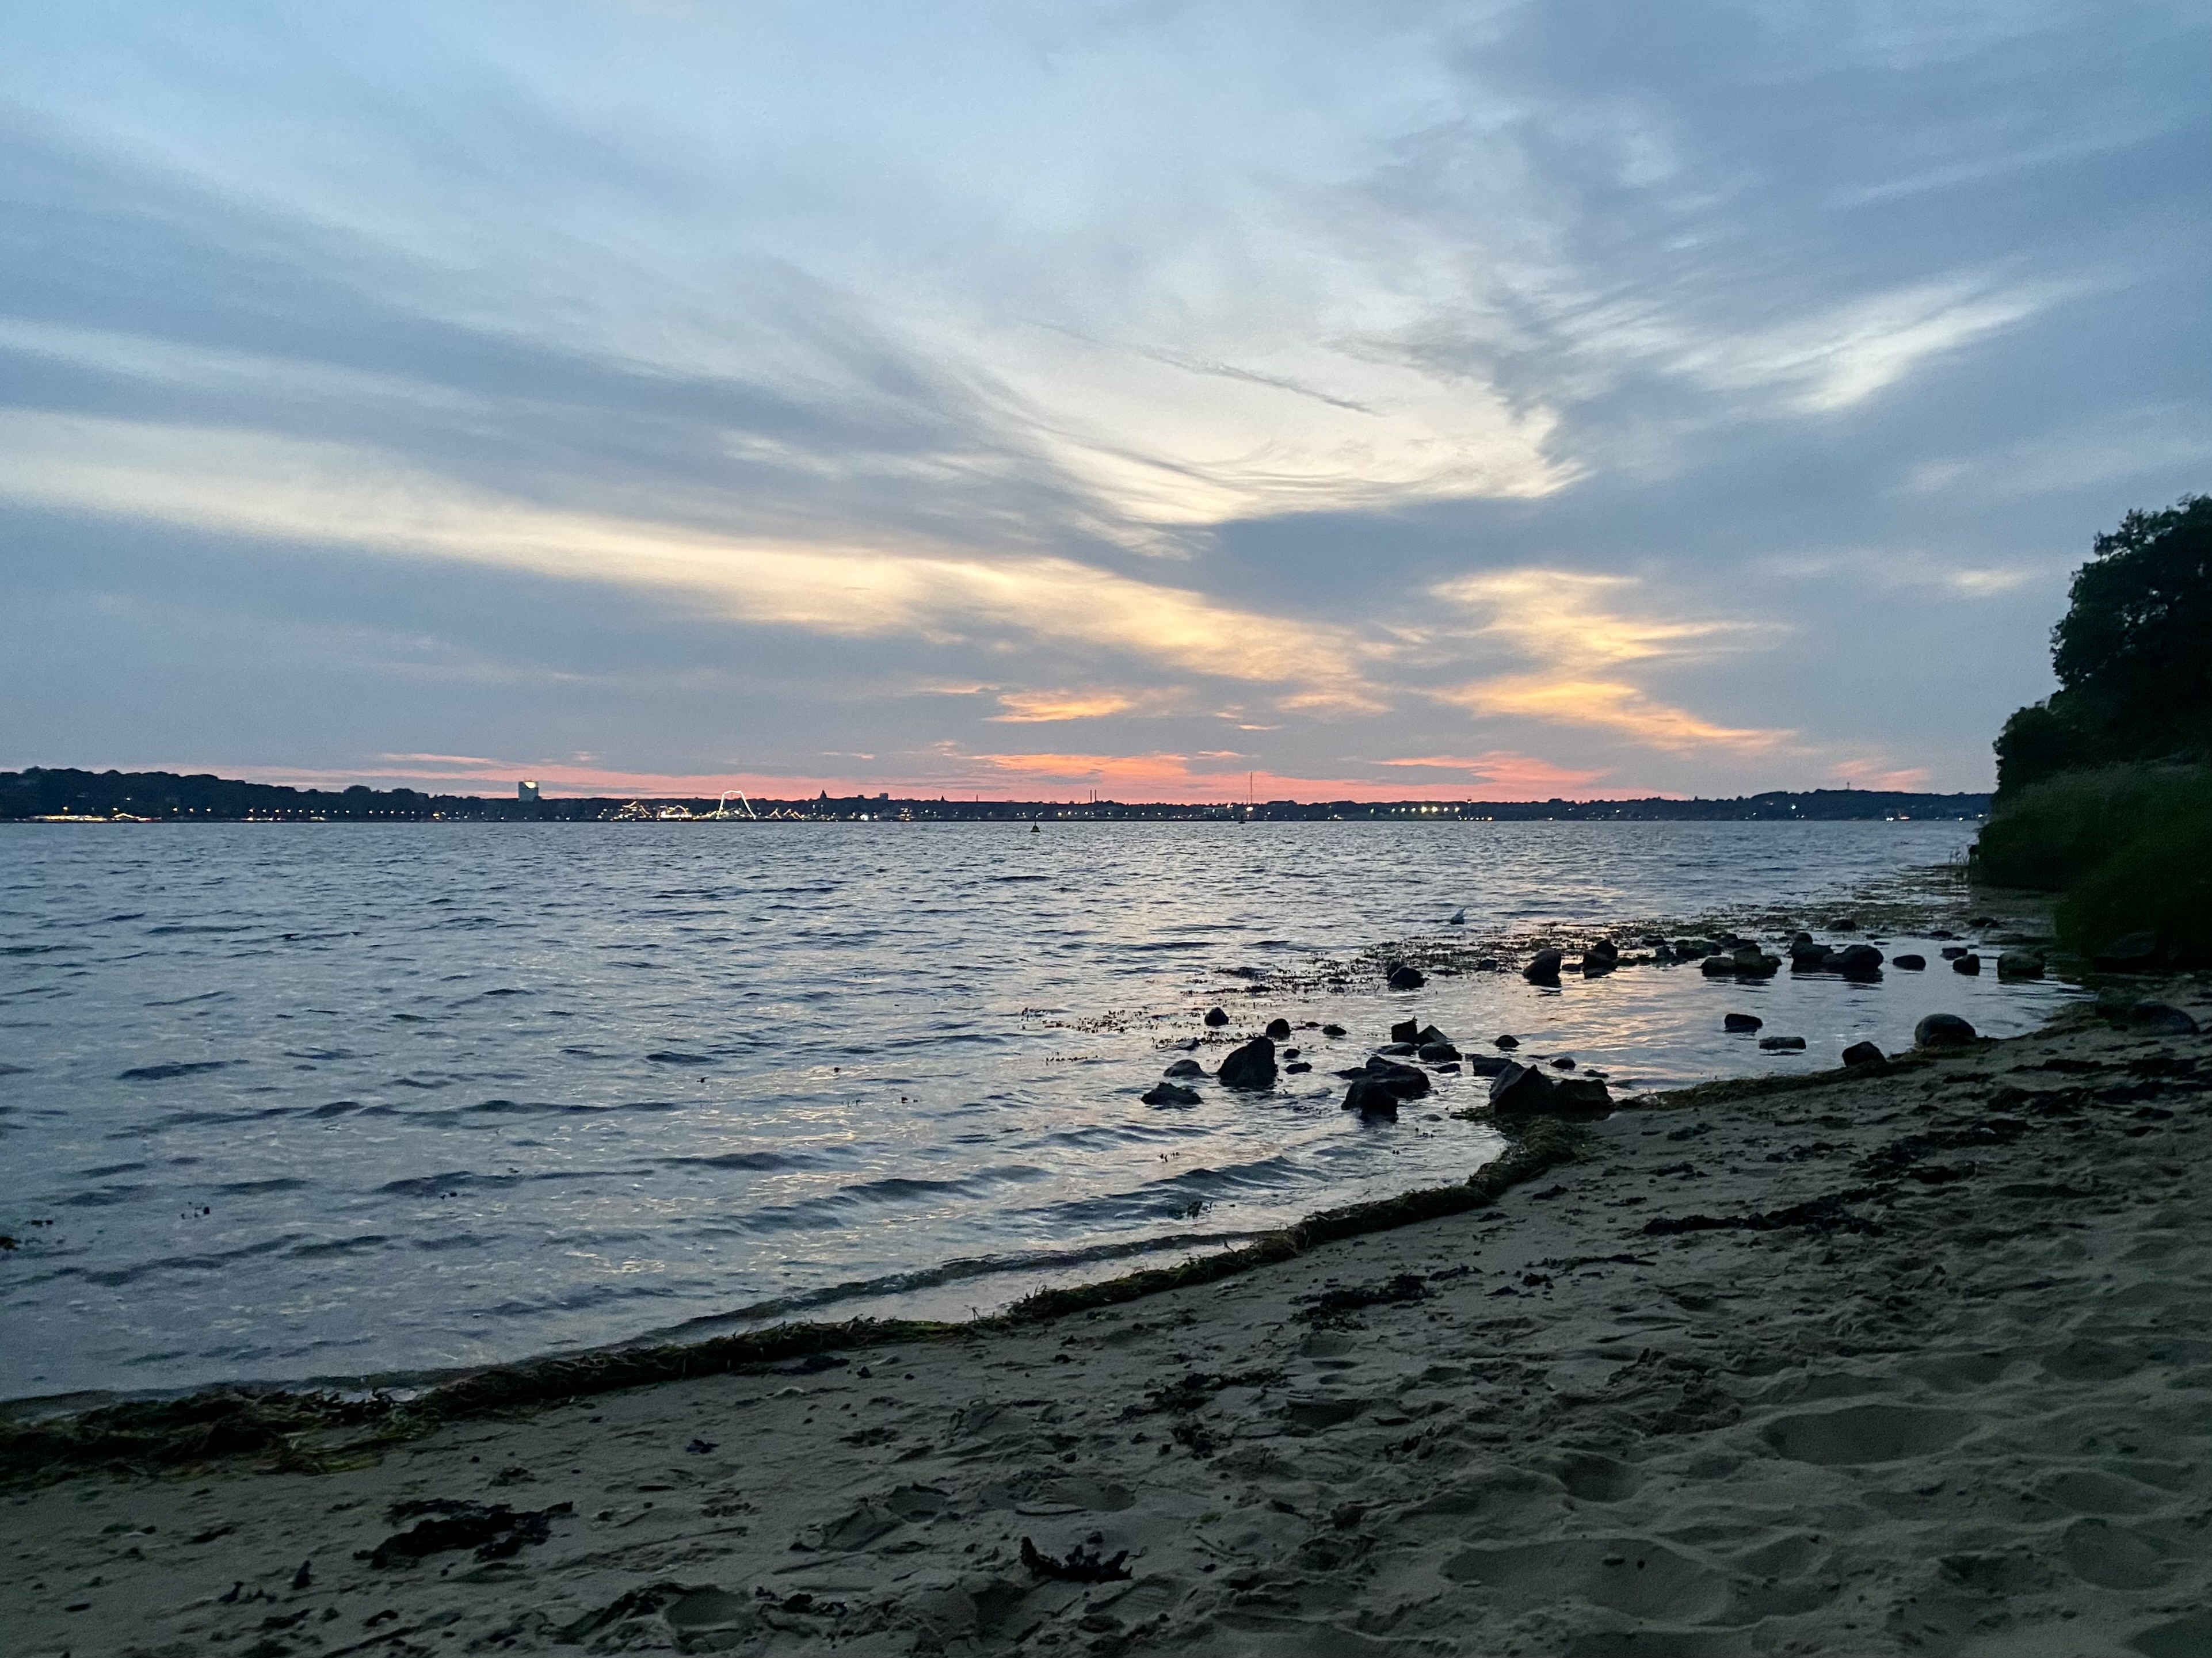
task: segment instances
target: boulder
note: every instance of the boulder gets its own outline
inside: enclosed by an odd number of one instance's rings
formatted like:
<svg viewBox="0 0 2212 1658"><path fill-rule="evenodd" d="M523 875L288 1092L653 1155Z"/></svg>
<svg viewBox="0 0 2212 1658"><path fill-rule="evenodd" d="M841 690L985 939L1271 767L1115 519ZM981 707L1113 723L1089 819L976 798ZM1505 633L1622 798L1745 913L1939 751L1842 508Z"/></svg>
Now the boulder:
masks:
<svg viewBox="0 0 2212 1658"><path fill-rule="evenodd" d="M1802 934L1789 945L1789 956L1794 970L1814 971L1825 969L1831 952L1828 948Z"/></svg>
<svg viewBox="0 0 2212 1658"><path fill-rule="evenodd" d="M1408 1018L1394 1023L1390 1028L1389 1035L1392 1043L1417 1044L1419 1037L1420 1023L1417 1018Z"/></svg>
<svg viewBox="0 0 2212 1658"><path fill-rule="evenodd" d="M1301 1050L1294 1046L1282 1048L1279 1057L1285 1060L1293 1060L1301 1057Z"/></svg>
<svg viewBox="0 0 2212 1658"><path fill-rule="evenodd" d="M1942 947L1940 953L1944 960L1954 961L1969 953L1969 947L1963 945L1950 945Z"/></svg>
<svg viewBox="0 0 2212 1658"><path fill-rule="evenodd" d="M2185 1011L2159 1001L2145 1000L2135 1003L2125 1011L2126 1022L2131 1028L2153 1034L2171 1035L2195 1035L2200 1028L2197 1021Z"/></svg>
<svg viewBox="0 0 2212 1658"><path fill-rule="evenodd" d="M1757 1016L1741 1012L1730 1012L1724 1015L1723 1029L1733 1032L1748 1032L1759 1030L1763 1025L1763 1020Z"/></svg>
<svg viewBox="0 0 2212 1658"><path fill-rule="evenodd" d="M1274 1043L1262 1035L1231 1052L1223 1060L1217 1073L1217 1080L1224 1086L1243 1090L1259 1090L1272 1088L1276 1079L1277 1072Z"/></svg>
<svg viewBox="0 0 2212 1658"><path fill-rule="evenodd" d="M1174 1078L1201 1077L1204 1073L1201 1066L1194 1060L1184 1059L1172 1063L1163 1074L1167 1078Z"/></svg>
<svg viewBox="0 0 2212 1658"><path fill-rule="evenodd" d="M1855 932L1859 930L1860 921L1855 915L1831 919L1827 925L1827 930L1833 932Z"/></svg>
<svg viewBox="0 0 2212 1658"><path fill-rule="evenodd" d="M1655 949L1652 957L1653 964L1660 965L1674 965L1678 960L1670 944L1662 941Z"/></svg>
<svg viewBox="0 0 2212 1658"><path fill-rule="evenodd" d="M1571 1078L1554 1080L1533 1067L1512 1065L1492 1078L1490 1097L1492 1110L1502 1114L1525 1114L1609 1109L1612 1104L1606 1084L1595 1078Z"/></svg>
<svg viewBox="0 0 2212 1658"><path fill-rule="evenodd" d="M1900 969L1915 971L1924 970L1926 964L1925 957L1916 953L1899 954L1892 959L1892 965Z"/></svg>
<svg viewBox="0 0 2212 1658"><path fill-rule="evenodd" d="M1309 1061L1296 1061L1285 1065L1283 1068L1286 1074L1300 1074L1309 1072L1314 1068Z"/></svg>
<svg viewBox="0 0 2212 1658"><path fill-rule="evenodd" d="M1154 1106L1188 1106L1199 1103L1200 1095L1193 1090L1166 1081L1156 1084L1141 1096L1142 1102Z"/></svg>
<svg viewBox="0 0 2212 1658"><path fill-rule="evenodd" d="M1978 975L1981 970L1982 960L1977 954L1968 952L1960 955L1952 960L1951 965L1954 972L1968 975Z"/></svg>
<svg viewBox="0 0 2212 1658"><path fill-rule="evenodd" d="M1493 1039L1493 1045L1499 1049L1504 1051L1510 1051L1517 1048L1519 1045L1518 1039L1514 1035L1508 1034L1502 1034Z"/></svg>
<svg viewBox="0 0 2212 1658"><path fill-rule="evenodd" d="M2031 980L2043 978L2045 969L2045 958L2038 952L2024 950L2006 950L2000 954L1996 966L2000 980Z"/></svg>
<svg viewBox="0 0 2212 1658"><path fill-rule="evenodd" d="M1273 1040L1279 1042L1288 1040L1291 1035L1291 1028L1287 1019L1278 1017L1270 1021L1264 1029L1264 1035Z"/></svg>
<svg viewBox="0 0 2212 1658"><path fill-rule="evenodd" d="M1395 991L1409 991L1422 988L1427 981L1425 975L1417 969L1407 965L1401 964L1393 968L1388 976L1389 987Z"/></svg>
<svg viewBox="0 0 2212 1658"><path fill-rule="evenodd" d="M1772 1052L1792 1051L1803 1051L1807 1046L1806 1039L1797 1036L1771 1036L1759 1039L1759 1046L1761 1050Z"/></svg>
<svg viewBox="0 0 2212 1658"><path fill-rule="evenodd" d="M1449 1040L1443 1032L1432 1024L1425 1024L1419 1029L1413 1039L1417 1046L1425 1047L1429 1045L1448 1043Z"/></svg>
<svg viewBox="0 0 2212 1658"><path fill-rule="evenodd" d="M1956 1047L1970 1044L1977 1039L1977 1033L1969 1022L1958 1016L1947 1013L1937 1013L1923 1017L1915 1027L1914 1038L1916 1046L1925 1048Z"/></svg>
<svg viewBox="0 0 2212 1658"><path fill-rule="evenodd" d="M1383 1045L1378 1050L1381 1054L1401 1056L1413 1054L1417 1050L1417 1044L1409 1042L1395 1042Z"/></svg>
<svg viewBox="0 0 2212 1658"><path fill-rule="evenodd" d="M1485 956L1477 959L1474 965L1476 971L1498 971L1500 962L1494 957Z"/></svg>
<svg viewBox="0 0 2212 1658"><path fill-rule="evenodd" d="M1431 1083L1427 1074L1413 1066L1378 1057L1369 1060L1362 1074L1392 1090L1401 1098L1419 1098L1430 1093Z"/></svg>
<svg viewBox="0 0 2212 1658"><path fill-rule="evenodd" d="M1556 1069L1565 1071L1571 1071L1577 1068L1577 1062L1570 1055L1561 1055L1552 1060L1551 1064Z"/></svg>
<svg viewBox="0 0 2212 1658"><path fill-rule="evenodd" d="M2123 935L2110 941L2094 957L2094 965L2100 969L2108 971L2149 971L2157 965L2160 953L2156 934L2151 932L2136 932Z"/></svg>
<svg viewBox="0 0 2212 1658"><path fill-rule="evenodd" d="M1704 957L1700 963L1701 971L1708 976L1723 976L1733 975L1736 970L1735 957L1728 954L1716 953Z"/></svg>
<svg viewBox="0 0 2212 1658"><path fill-rule="evenodd" d="M1467 1072L1476 1076L1492 1077L1501 1073L1512 1061L1498 1055L1462 1054L1462 1060Z"/></svg>
<svg viewBox="0 0 2212 1658"><path fill-rule="evenodd" d="M1879 977L1884 960L1883 953L1871 944L1861 943L1849 945L1836 953L1834 969L1847 978L1857 980L1869 980Z"/></svg>
<svg viewBox="0 0 2212 1658"><path fill-rule="evenodd" d="M1611 973L1620 965L1618 957L1586 955L1579 965L1582 975L1586 978L1603 976Z"/></svg>
<svg viewBox="0 0 2212 1658"><path fill-rule="evenodd" d="M1842 1052L1841 1063L1847 1067L1885 1064L1887 1057L1877 1045L1870 1042L1863 1041L1846 1047Z"/></svg>
<svg viewBox="0 0 2212 1658"><path fill-rule="evenodd" d="M1225 1026L1229 1022L1229 1017L1224 1009L1217 1005L1208 1010L1203 1017L1203 1023L1209 1028L1218 1029Z"/></svg>
<svg viewBox="0 0 2212 1658"><path fill-rule="evenodd" d="M1363 1076L1352 1079L1340 1108L1356 1111L1364 1118L1377 1118L1396 1121L1401 1098L1379 1078Z"/></svg>
<svg viewBox="0 0 2212 1658"><path fill-rule="evenodd" d="M1781 965L1780 958L1765 953L1756 944L1745 944L1738 946L1732 953L1735 974L1740 977L1770 977L1778 971Z"/></svg>
<svg viewBox="0 0 2212 1658"><path fill-rule="evenodd" d="M1543 986L1556 986L1559 983L1562 954L1558 949L1547 947L1535 954L1523 969L1523 979L1533 984Z"/></svg>
<svg viewBox="0 0 2212 1658"><path fill-rule="evenodd" d="M1425 1063L1435 1064L1459 1060L1462 1057L1461 1052L1449 1042L1423 1043L1417 1050L1417 1057Z"/></svg>
<svg viewBox="0 0 2212 1658"><path fill-rule="evenodd" d="M1340 1024L1332 1023L1321 1025L1322 1034L1327 1038L1340 1038L1348 1034L1346 1029Z"/></svg>

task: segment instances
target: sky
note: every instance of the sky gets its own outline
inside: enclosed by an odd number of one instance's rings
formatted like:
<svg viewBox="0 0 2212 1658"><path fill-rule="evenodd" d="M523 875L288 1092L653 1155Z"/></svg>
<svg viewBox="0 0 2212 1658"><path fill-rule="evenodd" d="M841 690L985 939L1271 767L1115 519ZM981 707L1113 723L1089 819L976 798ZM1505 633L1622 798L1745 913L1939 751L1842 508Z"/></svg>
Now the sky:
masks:
<svg viewBox="0 0 2212 1658"><path fill-rule="evenodd" d="M2191 3L1425 3L574 0L21 3L0 19L0 763L205 770L273 781L548 792L1156 799L1593 798L1841 786L1982 790L2004 715L2050 690L2046 636L2095 533L2212 482L2212 11Z"/></svg>

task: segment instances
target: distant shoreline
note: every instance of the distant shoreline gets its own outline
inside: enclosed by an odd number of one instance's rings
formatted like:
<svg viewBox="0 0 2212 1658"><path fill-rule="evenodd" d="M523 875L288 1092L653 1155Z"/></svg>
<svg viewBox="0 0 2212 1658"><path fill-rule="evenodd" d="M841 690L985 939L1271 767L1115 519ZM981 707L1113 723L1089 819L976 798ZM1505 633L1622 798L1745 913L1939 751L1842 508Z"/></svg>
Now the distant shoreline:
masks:
<svg viewBox="0 0 2212 1658"><path fill-rule="evenodd" d="M1169 802L969 800L860 796L747 799L742 796L503 798L426 793L410 789L318 791L197 774L34 768L0 774L0 822L115 823L391 822L553 823L671 821L895 822L1701 822L1977 821L1988 815L1990 795L1852 790L1773 791L1729 799L1649 797L1629 800L1455 801Z"/></svg>

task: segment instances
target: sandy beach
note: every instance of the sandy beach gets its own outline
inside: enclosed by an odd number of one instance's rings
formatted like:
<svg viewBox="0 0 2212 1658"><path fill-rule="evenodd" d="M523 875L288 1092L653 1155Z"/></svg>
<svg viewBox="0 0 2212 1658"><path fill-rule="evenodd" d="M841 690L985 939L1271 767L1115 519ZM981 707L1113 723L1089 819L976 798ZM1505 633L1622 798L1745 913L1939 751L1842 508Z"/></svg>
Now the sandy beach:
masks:
<svg viewBox="0 0 2212 1658"><path fill-rule="evenodd" d="M1334 1242L1224 1278L1030 1323L927 1337L449 1419L400 1441L327 1427L281 1447L167 1466L52 1468L0 1487L0 1646L21 1658L581 1651L1249 1653L2184 1655L2212 1652L2212 1210L2202 1135L2212 1119L2209 1039L2117 1026L2081 1008L2042 1033L1787 1088L1722 1084L1628 1108L1549 1145L1572 1155L1468 1212ZM2212 992L2185 981L2149 990L2212 1026Z"/></svg>

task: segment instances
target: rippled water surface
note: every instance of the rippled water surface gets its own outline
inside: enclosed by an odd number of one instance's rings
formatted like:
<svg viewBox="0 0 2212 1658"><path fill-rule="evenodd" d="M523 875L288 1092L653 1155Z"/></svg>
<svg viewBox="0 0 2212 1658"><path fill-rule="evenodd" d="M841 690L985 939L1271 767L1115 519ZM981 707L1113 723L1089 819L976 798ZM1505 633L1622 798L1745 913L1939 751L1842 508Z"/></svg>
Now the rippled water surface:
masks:
<svg viewBox="0 0 2212 1658"><path fill-rule="evenodd" d="M1736 987L1680 969L1640 969L1542 993L1510 975L1471 974L1393 995L1367 962L1335 985L1310 969L1398 939L1500 938L1533 929L1828 907L1955 859L1971 824L1359 824L767 825L0 827L0 1230L22 1242L0 1259L0 1396L417 1370L609 1341L791 1298L836 1315L890 1306L951 1316L1076 1272L1122 1270L1126 1251L1240 1235L1326 1206L1463 1176L1499 1147L1487 1126L1447 1114L1482 1097L1480 1079L1451 1078L1395 1125L1364 1125L1339 1109L1336 1078L1411 1012L1468 1042L1505 1032L1611 1072L1617 1089L1774 1066L1824 1065L1859 1036L1900 1048L1920 1013L1946 1008L1996 1035L2032 1028L2068 987L1893 972L1878 985L1814 977ZM1316 1071L1256 1097L1201 1084L1196 1107L1153 1108L1139 1100L1216 1001L1248 1032L1275 1016L1347 1025L1341 1042L1299 1031ZM1764 1055L1718 1027L1738 1007L1809 1042L1805 1057ZM896 1303L850 1287L919 1273Z"/></svg>

